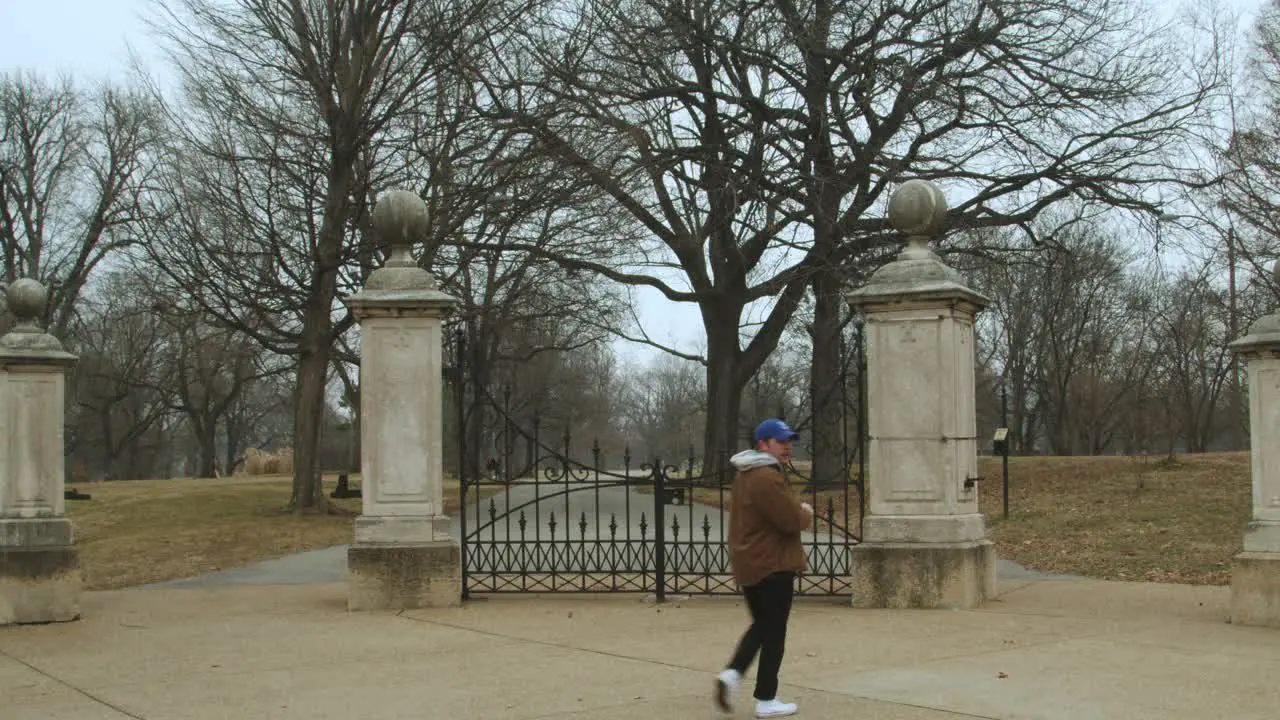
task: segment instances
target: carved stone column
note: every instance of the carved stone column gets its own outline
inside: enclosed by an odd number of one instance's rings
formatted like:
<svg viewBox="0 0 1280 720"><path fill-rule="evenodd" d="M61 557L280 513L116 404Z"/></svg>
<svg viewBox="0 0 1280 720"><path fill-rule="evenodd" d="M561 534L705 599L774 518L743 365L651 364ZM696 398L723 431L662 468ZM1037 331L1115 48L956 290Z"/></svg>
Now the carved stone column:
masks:
<svg viewBox="0 0 1280 720"><path fill-rule="evenodd" d="M451 519L443 513L442 321L457 300L439 291L433 278L411 256L411 246L427 232L427 209L420 197L405 191L391 191L379 199L372 219L379 241L390 245L391 255L385 266L371 274L363 291L347 300L361 325L361 460L363 515L355 521L355 541L348 551L349 584L348 607L352 610L400 609L457 604L461 598L460 548L452 538Z"/></svg>
<svg viewBox="0 0 1280 720"><path fill-rule="evenodd" d="M1280 627L1280 310L1256 320L1246 336L1231 343L1230 348L1245 360L1248 384L1251 435L1253 515L1243 534L1243 551L1235 557L1232 574L1232 598L1231 619L1233 624Z"/></svg>
<svg viewBox="0 0 1280 720"><path fill-rule="evenodd" d="M877 271L865 286L849 294L849 302L864 311L867 354L869 452L867 514L863 521L863 542L854 548L854 606L888 608L970 608L995 592L996 555L977 505L974 320L989 301L974 291L928 247L929 238L940 230L948 212L944 196L932 183L912 179L892 194L889 210L890 223L908 236L908 244L896 260Z"/></svg>
<svg viewBox="0 0 1280 720"><path fill-rule="evenodd" d="M7 288L7 305L17 320L16 328L0 339L0 625L72 621L80 617L81 575L71 522L64 514L65 459L63 443L65 374L78 358L64 351L59 340L41 330L37 322L47 303L47 290L35 280L19 279Z"/></svg>

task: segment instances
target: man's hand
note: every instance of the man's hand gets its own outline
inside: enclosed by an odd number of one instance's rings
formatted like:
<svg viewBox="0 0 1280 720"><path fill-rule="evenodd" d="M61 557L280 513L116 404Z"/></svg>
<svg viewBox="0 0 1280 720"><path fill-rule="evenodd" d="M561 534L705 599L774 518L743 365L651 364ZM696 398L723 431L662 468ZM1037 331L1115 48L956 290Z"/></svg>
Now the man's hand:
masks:
<svg viewBox="0 0 1280 720"><path fill-rule="evenodd" d="M811 505L806 502L801 502L801 506L804 511L812 518L814 514L814 511Z"/></svg>

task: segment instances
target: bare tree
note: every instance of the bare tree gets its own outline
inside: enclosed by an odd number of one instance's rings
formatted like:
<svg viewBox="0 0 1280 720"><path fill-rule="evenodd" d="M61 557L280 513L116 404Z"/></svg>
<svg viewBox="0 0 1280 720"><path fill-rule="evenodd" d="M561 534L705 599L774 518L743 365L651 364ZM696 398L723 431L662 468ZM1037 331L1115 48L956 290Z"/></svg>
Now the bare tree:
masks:
<svg viewBox="0 0 1280 720"><path fill-rule="evenodd" d="M708 420L703 447L708 455L736 444L741 390L774 348L806 291L815 292L813 397L827 398L837 377L841 279L852 270L870 271L891 242L881 213L887 190L910 175L942 180L958 200L952 224L963 228L1024 222L1070 196L1145 212L1155 207L1141 195L1144 185L1187 180L1172 149L1198 126L1200 104L1218 82L1213 63L1197 56L1196 75L1171 33L1146 27L1136 4L1119 1L1078 4L1036 0L1011 5L1000 1L839 2L583 0L557 7L529 33L528 52L538 59L533 73L525 64L491 80L492 111L543 147L568 170L591 178L648 236L628 253L603 259L559 258L565 266L589 270L613 281L656 289L671 301L697 303L707 335ZM830 427L833 406L815 407L816 426ZM749 307L762 318L746 328Z"/></svg>
<svg viewBox="0 0 1280 720"><path fill-rule="evenodd" d="M1214 199L1239 222L1239 228L1232 224L1225 233L1231 273L1235 272L1237 259L1257 277L1265 277L1267 264L1280 256L1280 162L1280 2L1271 0L1259 11L1255 26L1253 47L1249 56L1249 75L1256 88L1256 103L1250 104L1243 92L1240 104L1231 107L1234 132L1227 147L1222 149L1218 159L1224 167L1220 198Z"/></svg>
<svg viewBox="0 0 1280 720"><path fill-rule="evenodd" d="M224 472L231 475L244 463L247 449L276 447L287 442L292 433L293 414L292 410L293 394L292 382L286 373L269 374L254 381L251 387L237 394L234 400L226 409L222 417L221 429Z"/></svg>
<svg viewBox="0 0 1280 720"><path fill-rule="evenodd" d="M1232 357L1229 348L1227 304L1223 291L1210 285L1204 268L1183 273L1164 284L1158 315L1159 321L1158 331L1163 346L1156 362L1163 371L1167 413L1188 452L1205 452L1215 439L1222 395L1228 383Z"/></svg>
<svg viewBox="0 0 1280 720"><path fill-rule="evenodd" d="M988 228L970 232L968 237L953 238L953 246L959 246L970 241L976 250L983 250L967 262L959 263L979 290L991 299L992 305L979 319L975 334L983 345L991 349L991 364L998 368L1009 411L1010 450L1015 453L1027 452L1035 447L1038 423L1036 385L1037 356L1034 341L1038 328L1038 303L1042 298L1034 279L1038 262L1036 247L1016 228Z"/></svg>
<svg viewBox="0 0 1280 720"><path fill-rule="evenodd" d="M8 281L0 279L0 337L8 333L12 328L15 321L8 309L7 304L7 293Z"/></svg>
<svg viewBox="0 0 1280 720"><path fill-rule="evenodd" d="M151 478L157 469L157 458L168 439L158 432L171 413L165 392L160 390L169 374L165 354L169 328L151 311L137 279L118 272L106 278L101 290L83 301L85 307L71 327L66 345L80 357L71 375L68 392L73 404L68 416L73 458L113 479Z"/></svg>
<svg viewBox="0 0 1280 720"><path fill-rule="evenodd" d="M167 272L224 325L250 334L269 349L297 358L294 443L294 505L300 512L328 507L320 485L318 443L333 342L354 323L337 302L344 270L372 267L372 250L360 241L371 199L403 166L392 150L406 145L412 124L403 120L419 112L431 94L433 80L461 40L482 29L474 25L492 5L484 0L456 4L432 0L356 0L342 3L318 0L239 0L229 3L206 0L158 0L161 17L156 23L184 85L185 105L175 109L183 141L174 151L198 157L199 178L171 179L170 211L179 214L179 243L160 259ZM175 263L178 255L193 261L183 267Z"/></svg>
<svg viewBox="0 0 1280 720"><path fill-rule="evenodd" d="M612 348L597 338L573 336L574 323L550 314L537 315L536 309L518 323L501 329L486 387L470 387L472 398L477 401L467 408L468 450L477 462L486 457L498 458L517 470L531 435L537 434L543 447L582 461L589 459L593 443L599 442L606 456L619 454L623 440L613 413L622 409L623 403L619 400ZM573 445L563 445L566 433Z"/></svg>
<svg viewBox="0 0 1280 720"><path fill-rule="evenodd" d="M413 150L431 174L419 180L431 209L432 237L423 261L431 265L443 288L461 300L453 325L464 340L465 357L461 364L467 386L475 396L500 397L503 383L517 385L517 408L548 389L529 384L535 374L521 369L542 354L553 358L549 367L560 371L572 364L577 351L590 359L624 312L617 288L563 268L545 258L542 252L512 251L513 246L538 249L571 247L578 243L616 234L617 223L600 200L600 192L586 179L563 173L526 142L488 121L476 108L477 84L463 75L451 74L443 80L454 88L453 102L437 102L432 132L420 135ZM496 419L482 401L467 406L469 477L479 474L483 440ZM567 423L580 403L573 403L568 408L543 407L544 419L555 419L559 410Z"/></svg>
<svg viewBox="0 0 1280 720"><path fill-rule="evenodd" d="M138 242L137 226L143 214L142 196L155 169L155 154L164 130L156 107L140 92L103 86L91 91L80 90L67 78L51 84L34 75L0 74L0 275L7 284L18 277L36 277L50 289L50 301L43 321L55 335L63 335L72 321L78 299L96 268L112 253Z"/></svg>
<svg viewBox="0 0 1280 720"><path fill-rule="evenodd" d="M172 410L185 418L198 449L194 474L198 477L216 477L219 473L219 435L223 435L231 446L224 455L233 459L242 448L235 448L234 428L228 427L233 410L240 406L241 396L261 389L258 381L290 369L287 364L273 361L263 349L243 334L206 322L198 310L185 309L170 300L154 298L151 309L161 317L168 330L166 358L169 370L155 390L165 395ZM223 465L223 472L230 473L233 469L234 461Z"/></svg>
<svg viewBox="0 0 1280 720"><path fill-rule="evenodd" d="M668 463L677 462L685 456L696 442L705 420L705 376L698 364L670 355L659 355L644 366L632 368L623 374L625 386L622 390L621 421L627 437L637 440L631 448L633 455L646 461L658 456Z"/></svg>
<svg viewBox="0 0 1280 720"><path fill-rule="evenodd" d="M1156 365L1152 350L1156 324L1152 307L1155 285L1135 273L1117 231L1094 209L1078 207L1075 212L1050 211L1017 233L1013 229L985 230L957 242L953 249L980 252L965 264L977 285L992 298L993 306L978 326L983 345L991 347L993 365L1002 373L1009 404L1012 449L1019 452L1032 450L1042 428L1051 450L1058 454L1097 453L1108 447L1127 419L1124 409L1144 391Z"/></svg>
<svg viewBox="0 0 1280 720"><path fill-rule="evenodd" d="M1118 340L1125 330L1126 309L1121 301L1126 260L1115 238L1101 227L1075 224L1056 234L1054 246L1032 281L1043 299L1038 305L1038 331L1034 345L1038 361L1036 378L1050 445L1055 454L1069 455L1081 451L1076 414L1081 410L1080 402L1071 402L1080 392L1082 383L1095 393L1103 388L1098 382Z"/></svg>

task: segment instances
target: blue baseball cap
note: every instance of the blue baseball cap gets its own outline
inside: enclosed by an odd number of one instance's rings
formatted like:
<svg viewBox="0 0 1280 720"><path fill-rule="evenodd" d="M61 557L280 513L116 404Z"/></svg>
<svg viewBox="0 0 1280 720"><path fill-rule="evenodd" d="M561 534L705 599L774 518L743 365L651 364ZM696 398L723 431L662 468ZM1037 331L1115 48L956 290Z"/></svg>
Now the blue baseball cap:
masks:
<svg viewBox="0 0 1280 720"><path fill-rule="evenodd" d="M754 432L754 440L757 444L762 441L770 439L787 441L794 440L800 436L782 419L767 419L760 423L756 428Z"/></svg>

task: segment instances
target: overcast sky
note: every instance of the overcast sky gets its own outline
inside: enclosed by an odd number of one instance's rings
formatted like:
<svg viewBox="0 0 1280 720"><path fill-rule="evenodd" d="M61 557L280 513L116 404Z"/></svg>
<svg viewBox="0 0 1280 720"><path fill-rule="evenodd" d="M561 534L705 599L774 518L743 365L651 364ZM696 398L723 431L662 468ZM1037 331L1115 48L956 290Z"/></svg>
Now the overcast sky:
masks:
<svg viewBox="0 0 1280 720"><path fill-rule="evenodd" d="M149 4L146 0L0 0L0 69L30 68L43 73L71 72L76 76L123 78L127 70L127 52L130 45L154 58L154 49L142 20Z"/></svg>
<svg viewBox="0 0 1280 720"><path fill-rule="evenodd" d="M147 58L157 58L142 20L146 12L151 12L149 0L0 0L0 70L22 65L44 71L68 70L77 74L122 76L126 69L126 52L130 44ZM1225 4L1247 12L1259 7L1265 0L1222 0ZM1170 13L1188 0L1151 0L1155 4Z"/></svg>
<svg viewBox="0 0 1280 720"><path fill-rule="evenodd" d="M161 74L162 59L148 35L144 21L145 13L152 12L149 0L0 0L0 71L29 68L47 76L67 72L79 80L106 79L122 80L129 74L129 51L139 54L152 74ZM669 303L654 290L640 289L638 307L647 328L655 339L674 344L685 351L696 351L702 347L701 322L693 305ZM1266 0L1223 0L1226 4L1248 13ZM1165 12L1172 14L1185 0L1153 0Z"/></svg>

